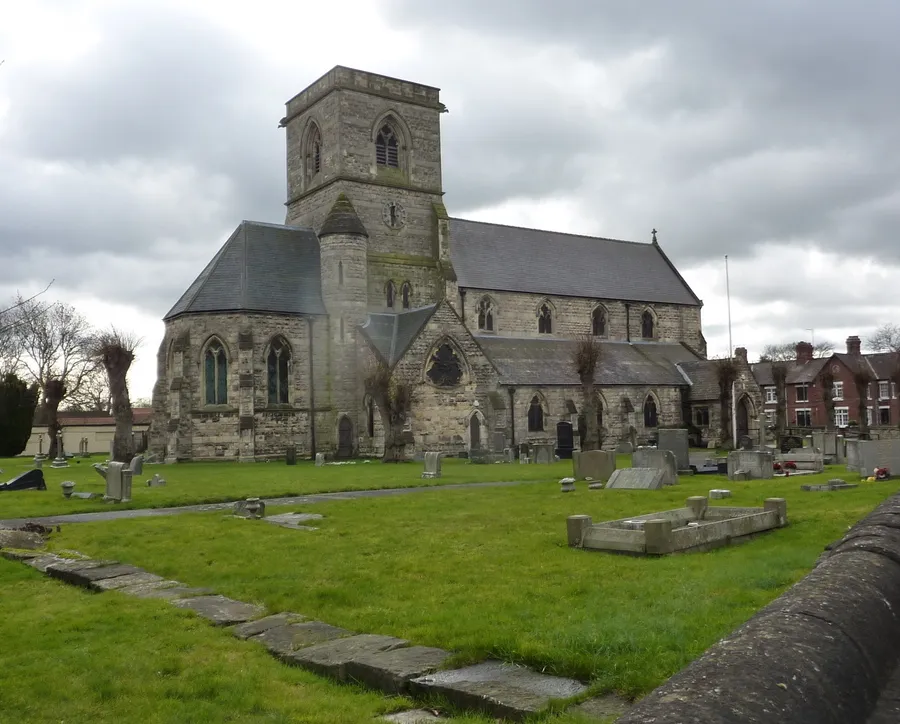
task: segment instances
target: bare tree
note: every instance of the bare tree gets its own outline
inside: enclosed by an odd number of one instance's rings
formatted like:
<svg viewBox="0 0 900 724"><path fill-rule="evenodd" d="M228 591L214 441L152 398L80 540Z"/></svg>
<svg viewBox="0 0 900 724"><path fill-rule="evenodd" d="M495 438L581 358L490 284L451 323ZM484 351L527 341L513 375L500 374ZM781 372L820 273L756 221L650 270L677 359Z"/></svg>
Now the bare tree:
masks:
<svg viewBox="0 0 900 724"><path fill-rule="evenodd" d="M47 417L47 428L50 441L48 454L51 459L63 455L64 451L58 449L59 434L61 430L61 426L58 421L58 410L61 400L66 396L66 388L64 382L58 379L47 379L42 388L43 402Z"/></svg>
<svg viewBox="0 0 900 724"><path fill-rule="evenodd" d="M404 426L410 409L412 393L409 385L395 379L391 369L379 360L369 370L364 380L365 392L371 396L381 415L385 437L383 463L403 462L405 449Z"/></svg>
<svg viewBox="0 0 900 724"><path fill-rule="evenodd" d="M722 358L715 361L716 376L720 391L721 446L727 448L731 440L731 422L730 407L732 400L732 387L738 376L738 366L732 358Z"/></svg>
<svg viewBox="0 0 900 724"><path fill-rule="evenodd" d="M773 343L765 346L760 357L760 362L788 362L796 360L796 347L799 342L785 342L783 343ZM819 341L813 345L813 358L820 358L830 357L834 352L834 345L828 341Z"/></svg>
<svg viewBox="0 0 900 724"><path fill-rule="evenodd" d="M875 352L900 352L900 325L890 323L886 323L877 328L870 337L866 340L868 348Z"/></svg>
<svg viewBox="0 0 900 724"><path fill-rule="evenodd" d="M90 411L107 414L112 412L112 396L110 390L107 373L103 367L98 365L84 380L76 394L68 395L65 401L64 408L70 410L86 412Z"/></svg>
<svg viewBox="0 0 900 724"><path fill-rule="evenodd" d="M135 351L141 342L133 335L112 327L96 335L92 349L92 353L102 365L107 374L110 394L112 398L112 410L115 421L115 431L113 445L113 460L121 462L130 462L134 455L133 436L132 438L133 413L127 385L127 374L135 357Z"/></svg>
<svg viewBox="0 0 900 724"><path fill-rule="evenodd" d="M594 380L596 370L601 358L601 347L596 337L588 334L578 338L572 353L572 365L581 382L583 403L583 412L585 423L585 435L582 445L582 450L592 450L599 449L601 445L601 435L597 411L597 399Z"/></svg>

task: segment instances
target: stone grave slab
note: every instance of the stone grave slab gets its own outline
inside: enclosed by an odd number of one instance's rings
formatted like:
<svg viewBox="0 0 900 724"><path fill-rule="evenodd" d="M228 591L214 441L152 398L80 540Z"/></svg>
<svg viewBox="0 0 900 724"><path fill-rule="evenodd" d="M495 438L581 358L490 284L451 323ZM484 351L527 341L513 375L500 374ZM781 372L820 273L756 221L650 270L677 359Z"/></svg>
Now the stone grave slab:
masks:
<svg viewBox="0 0 900 724"><path fill-rule="evenodd" d="M178 581L162 579L158 581L146 583L134 584L117 589L118 592L138 598L161 598L164 596L154 595L159 591L165 589L173 589L182 585ZM195 592L189 595L197 595ZM178 596L172 596L173 598Z"/></svg>
<svg viewBox="0 0 900 724"><path fill-rule="evenodd" d="M606 482L616 468L616 455L613 451L593 450L589 451L573 451L573 472L576 480L583 480L589 478L593 481Z"/></svg>
<svg viewBox="0 0 900 724"><path fill-rule="evenodd" d="M251 640L261 643L274 655L286 661L290 661L288 657L298 649L331 641L353 635L353 632L318 621L305 622L289 624L279 627L271 628L251 638Z"/></svg>
<svg viewBox="0 0 900 724"><path fill-rule="evenodd" d="M211 595L192 598L179 599L171 601L175 606L191 610L216 625L228 625L242 623L261 616L265 612L263 607L256 605L234 600L220 595Z"/></svg>
<svg viewBox="0 0 900 724"><path fill-rule="evenodd" d="M665 471L664 485L674 485L678 482L676 461L675 456L671 451L656 448L642 447L638 447L634 452L632 456L632 468L655 468Z"/></svg>
<svg viewBox="0 0 900 724"><path fill-rule="evenodd" d="M828 481L827 483L819 484L811 484L801 485L801 490L811 492L825 492L856 488L857 488L859 484L850 484L843 481Z"/></svg>
<svg viewBox="0 0 900 724"><path fill-rule="evenodd" d="M43 553L25 550L1 550L0 555L4 558L12 561L25 562L46 555Z"/></svg>
<svg viewBox="0 0 900 724"><path fill-rule="evenodd" d="M632 443L627 441L623 441L625 442L621 442L617 445L616 452L618 454L630 454L634 452L634 447Z"/></svg>
<svg viewBox="0 0 900 724"><path fill-rule="evenodd" d="M441 695L455 706L483 711L492 716L509 718L518 720L544 710L553 699L564 699L580 695L588 688L577 680L542 674L520 666L494 661L487 661L475 665L453 670L438 672L413 679L409 682L410 690L418 695Z"/></svg>
<svg viewBox="0 0 900 724"><path fill-rule="evenodd" d="M81 499L88 500L97 499L101 499L105 496L101 493L81 492L72 492L69 497L75 499Z"/></svg>
<svg viewBox="0 0 900 724"><path fill-rule="evenodd" d="M346 666L352 660L368 655L404 647L408 645L408 641L394 637L371 634L360 634L306 647L289 655L288 660L318 674L331 677L343 681L347 681Z"/></svg>
<svg viewBox="0 0 900 724"><path fill-rule="evenodd" d="M27 559L26 564L45 574L49 566L66 560L55 555L49 554Z"/></svg>
<svg viewBox="0 0 900 724"><path fill-rule="evenodd" d="M124 495L123 472L126 467L125 463L115 461L111 461L107 466L105 477L106 479L106 498L115 501L121 501Z"/></svg>
<svg viewBox="0 0 900 724"><path fill-rule="evenodd" d="M770 479L774 477L773 456L771 452L763 451L749 451L737 450L729 453L727 459L727 475L730 480L736 480L734 476L739 470L749 473L749 479Z"/></svg>
<svg viewBox="0 0 900 724"><path fill-rule="evenodd" d="M271 629L287 626L291 624L303 622L307 618L299 614L288 612L282 612L252 621L237 625L232 631L233 635L242 640L259 635Z"/></svg>
<svg viewBox="0 0 900 724"><path fill-rule="evenodd" d="M709 499L723 499L732 497L732 492L727 489L713 489L709 491Z"/></svg>
<svg viewBox="0 0 900 724"><path fill-rule="evenodd" d="M439 722L444 720L430 711L420 709L399 712L381 717L380 721L388 722L394 724L429 724L433 722Z"/></svg>
<svg viewBox="0 0 900 724"><path fill-rule="evenodd" d="M142 598L170 600L171 601L182 598L195 598L201 596L215 595L212 589L204 588L190 587L176 581L167 581L161 582L157 585L153 584L131 587L119 590L124 593ZM132 593L131 588L140 589L138 593ZM163 585L163 583L173 583L176 585Z"/></svg>
<svg viewBox="0 0 900 724"><path fill-rule="evenodd" d="M320 514L302 513L286 513L269 516L263 519L267 522L285 528L297 530L318 530L314 526L303 525L304 522L315 520L320 520L324 517Z"/></svg>
<svg viewBox="0 0 900 724"><path fill-rule="evenodd" d="M900 473L900 439L884 439L882 440L859 440L857 446L859 473L865 477L873 475L875 468L887 467L893 475Z"/></svg>
<svg viewBox="0 0 900 724"><path fill-rule="evenodd" d="M689 449L688 430L684 428L676 428L670 429L662 428L658 430L658 437L657 448L661 450L666 450L672 452L674 456L677 470L686 470L690 467Z"/></svg>
<svg viewBox="0 0 900 724"><path fill-rule="evenodd" d="M0 548L10 548L34 550L45 547L45 541L43 537L37 533L19 530L5 529L0 529Z"/></svg>
<svg viewBox="0 0 900 724"><path fill-rule="evenodd" d="M613 472L606 486L607 489L644 489L655 490L660 489L665 485L666 471L658 468L623 468Z"/></svg>
<svg viewBox="0 0 900 724"><path fill-rule="evenodd" d="M116 563L116 564L104 564L88 567L81 567L68 564L55 564L48 567L46 573L50 576L70 584L91 588L94 581L98 581L131 574L146 573L143 569L127 564ZM90 560L76 563L92 563Z"/></svg>
<svg viewBox="0 0 900 724"><path fill-rule="evenodd" d="M90 587L95 590L103 591L120 589L128 586L154 583L166 580L162 577L148 572L142 572L93 581Z"/></svg>
<svg viewBox="0 0 900 724"><path fill-rule="evenodd" d="M347 662L345 672L348 679L360 682L371 688L390 694L401 694L406 692L408 681L432 672L438 669L453 655L449 652L438 648L420 646L412 646L362 655Z"/></svg>
<svg viewBox="0 0 900 724"><path fill-rule="evenodd" d="M0 492L7 491L38 490L47 490L44 478L43 473L40 469L33 469L21 474L6 483L0 485Z"/></svg>
<svg viewBox="0 0 900 724"><path fill-rule="evenodd" d="M613 694L610 694L590 699L566 710L567 713L577 713L587 718L598 719L602 720L608 718L614 719L624 714L629 709L629 703L624 699Z"/></svg>

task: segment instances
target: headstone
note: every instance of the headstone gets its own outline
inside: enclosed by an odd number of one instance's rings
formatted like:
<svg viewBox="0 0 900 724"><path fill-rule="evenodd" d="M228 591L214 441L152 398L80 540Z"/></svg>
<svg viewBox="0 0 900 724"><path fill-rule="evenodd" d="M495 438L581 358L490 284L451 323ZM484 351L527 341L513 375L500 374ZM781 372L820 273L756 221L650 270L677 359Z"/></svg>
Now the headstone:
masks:
<svg viewBox="0 0 900 724"><path fill-rule="evenodd" d="M505 448L504 452L507 462L511 463L515 463L515 448Z"/></svg>
<svg viewBox="0 0 900 724"><path fill-rule="evenodd" d="M560 480L561 491L562 493L575 492L575 478L567 477Z"/></svg>
<svg viewBox="0 0 900 724"><path fill-rule="evenodd" d="M860 441L857 439L845 439L846 465L847 470L859 473L863 472L860 467L859 445Z"/></svg>
<svg viewBox="0 0 900 724"><path fill-rule="evenodd" d="M657 468L665 471L664 484L669 485L675 485L678 481L675 455L669 450L663 450L656 448L644 447L640 447L634 451L632 458L632 466L635 468Z"/></svg>
<svg viewBox="0 0 900 724"><path fill-rule="evenodd" d="M132 459L129 465L129 469L130 469L133 475L141 475L143 471L143 456L137 453Z"/></svg>
<svg viewBox="0 0 900 724"><path fill-rule="evenodd" d="M574 450L574 432L572 423L568 421L561 421L556 425L557 440L555 454L561 459L567 459L571 458Z"/></svg>
<svg viewBox="0 0 900 724"><path fill-rule="evenodd" d="M737 472L745 472L750 476L742 479L770 479L774 477L773 456L772 452L736 450L729 453L727 460L727 472L729 480L737 480Z"/></svg>
<svg viewBox="0 0 900 724"><path fill-rule="evenodd" d="M713 489L709 491L709 499L721 499L728 498L732 497L732 491L725 489Z"/></svg>
<svg viewBox="0 0 900 724"><path fill-rule="evenodd" d="M846 461L846 448L844 436L839 435L835 435L835 451L834 462L838 464L844 464Z"/></svg>
<svg viewBox="0 0 900 724"><path fill-rule="evenodd" d="M315 460L315 466L318 467L324 466L325 462L325 455L322 453L316 453Z"/></svg>
<svg viewBox="0 0 900 724"><path fill-rule="evenodd" d="M745 435L740 438L739 443L741 449L746 451L753 450L753 441L750 437Z"/></svg>
<svg viewBox="0 0 900 724"><path fill-rule="evenodd" d="M616 452L618 454L630 454L634 452L634 447L632 443L628 441L622 441L617 445Z"/></svg>
<svg viewBox="0 0 900 724"><path fill-rule="evenodd" d="M130 502L132 495L133 471L125 466L122 471L122 496L120 500L122 502Z"/></svg>
<svg viewBox="0 0 900 724"><path fill-rule="evenodd" d="M285 461L287 465L296 465L297 459L297 450L296 445L288 445L286 448Z"/></svg>
<svg viewBox="0 0 900 724"><path fill-rule="evenodd" d="M152 478L146 481L146 485L149 487L161 487L166 485L166 480L158 474L154 474Z"/></svg>
<svg viewBox="0 0 900 724"><path fill-rule="evenodd" d="M21 474L4 484L0 484L0 492L5 491L38 490L47 490L42 470L34 469Z"/></svg>
<svg viewBox="0 0 900 724"><path fill-rule="evenodd" d="M626 468L614 470L606 486L607 489L660 489L665 485L666 471L659 468Z"/></svg>
<svg viewBox="0 0 900 724"><path fill-rule="evenodd" d="M573 456L573 472L576 480L590 479L594 481L606 482L616 468L616 455L613 451L593 450L591 451L574 451Z"/></svg>
<svg viewBox="0 0 900 724"><path fill-rule="evenodd" d="M664 428L658 430L658 449L671 451L675 457L676 467L677 470L687 470L690 465L689 449L688 430L683 428L676 428L668 429Z"/></svg>
<svg viewBox="0 0 900 724"><path fill-rule="evenodd" d="M62 433L59 433L57 437L57 456L51 464L51 468L63 468L69 466L67 459L66 461L63 443L63 438Z"/></svg>
<svg viewBox="0 0 900 724"><path fill-rule="evenodd" d="M858 440L858 467L860 474L866 477L874 475L875 468L888 468L893 476L900 473L900 439L885 439L881 440Z"/></svg>
<svg viewBox="0 0 900 724"><path fill-rule="evenodd" d="M121 501L123 494L123 472L125 468L125 463L115 461L111 461L107 466L106 475L106 488L105 497L110 500Z"/></svg>
<svg viewBox="0 0 900 724"><path fill-rule="evenodd" d="M535 444L533 447L533 452L534 462L537 464L552 464L555 460L554 446L547 444Z"/></svg>
<svg viewBox="0 0 900 724"><path fill-rule="evenodd" d="M437 452L425 452L424 466L425 468L422 474L422 478L428 479L439 478L441 477L441 453Z"/></svg>

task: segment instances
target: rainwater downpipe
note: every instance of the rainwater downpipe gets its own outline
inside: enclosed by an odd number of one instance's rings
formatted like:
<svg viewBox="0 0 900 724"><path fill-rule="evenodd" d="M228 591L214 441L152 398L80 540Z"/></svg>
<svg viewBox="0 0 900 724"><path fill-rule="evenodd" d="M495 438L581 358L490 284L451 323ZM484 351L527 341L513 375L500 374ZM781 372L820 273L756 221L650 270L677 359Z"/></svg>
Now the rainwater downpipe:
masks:
<svg viewBox="0 0 900 724"><path fill-rule="evenodd" d="M626 303L625 305L626 317L626 341L630 343L630 304Z"/></svg>
<svg viewBox="0 0 900 724"><path fill-rule="evenodd" d="M509 386L508 391L510 407L511 433L511 446L513 449L515 458L518 458L518 451L516 443L515 421L514 400L515 388Z"/></svg>
<svg viewBox="0 0 900 724"><path fill-rule="evenodd" d="M309 371L309 394L310 416L310 433L311 459L315 459L316 455L316 431L315 408L314 369L313 316L307 317L309 334L308 341Z"/></svg>

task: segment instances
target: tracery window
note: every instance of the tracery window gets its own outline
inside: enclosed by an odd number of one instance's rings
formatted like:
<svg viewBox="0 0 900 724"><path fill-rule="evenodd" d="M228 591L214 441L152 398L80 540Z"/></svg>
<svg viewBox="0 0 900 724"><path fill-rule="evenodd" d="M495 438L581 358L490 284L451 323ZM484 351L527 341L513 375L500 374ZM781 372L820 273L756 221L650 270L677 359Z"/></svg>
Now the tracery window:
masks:
<svg viewBox="0 0 900 724"><path fill-rule="evenodd" d="M272 342L267 358L268 388L268 404L287 404L289 400L289 372L291 356L290 348L284 337L276 337Z"/></svg>
<svg viewBox="0 0 900 724"><path fill-rule="evenodd" d="M401 293L402 309L410 309L411 303L411 284L408 282L404 282L401 288Z"/></svg>
<svg viewBox="0 0 900 724"><path fill-rule="evenodd" d="M539 333L549 334L552 333L552 313L550 307L545 304L540 307L538 318L538 329Z"/></svg>
<svg viewBox="0 0 900 724"><path fill-rule="evenodd" d="M641 319L641 334L643 339L653 339L655 335L655 322L653 314L648 310L643 312Z"/></svg>
<svg viewBox="0 0 900 724"><path fill-rule="evenodd" d="M606 314L604 308L598 307L592 311L592 330L593 336L606 336Z"/></svg>
<svg viewBox="0 0 900 724"><path fill-rule="evenodd" d="M484 331L494 331L494 314L493 303L489 297L485 297L479 301L477 309L478 323L478 329Z"/></svg>
<svg viewBox="0 0 900 724"><path fill-rule="evenodd" d="M530 403L527 416L528 422L528 432L539 432L544 430L544 411L539 397L535 394Z"/></svg>
<svg viewBox="0 0 900 724"><path fill-rule="evenodd" d="M432 383L440 387L455 387L461 381L463 373L460 361L452 345L445 343L440 345L430 358L426 375Z"/></svg>
<svg viewBox="0 0 900 724"><path fill-rule="evenodd" d="M228 365L225 350L221 342L217 339L213 339L209 343L204 354L205 403L209 405L227 404L227 369Z"/></svg>
<svg viewBox="0 0 900 724"><path fill-rule="evenodd" d="M377 165L396 168L399 168L399 146L397 137L395 132L390 124L385 123L379 131L376 137L376 159Z"/></svg>
<svg viewBox="0 0 900 724"><path fill-rule="evenodd" d="M643 406L644 426L650 428L658 427L658 412L656 402L652 396L648 396Z"/></svg>

